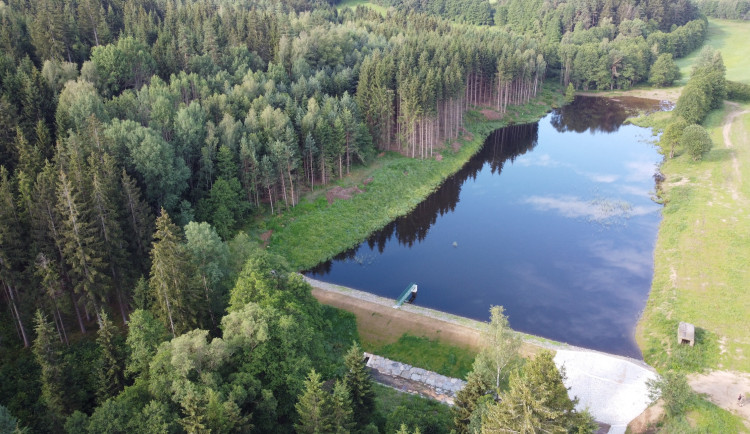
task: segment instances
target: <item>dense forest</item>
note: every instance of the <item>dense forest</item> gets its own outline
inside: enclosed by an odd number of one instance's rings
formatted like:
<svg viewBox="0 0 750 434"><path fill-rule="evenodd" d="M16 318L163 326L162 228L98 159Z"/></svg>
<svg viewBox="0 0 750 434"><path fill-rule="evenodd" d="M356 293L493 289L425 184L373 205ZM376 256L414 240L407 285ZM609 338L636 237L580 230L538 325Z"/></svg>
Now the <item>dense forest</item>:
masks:
<svg viewBox="0 0 750 434"><path fill-rule="evenodd" d="M701 13L707 16L724 19L743 20L750 20L750 1L744 0L698 0L697 5Z"/></svg>
<svg viewBox="0 0 750 434"><path fill-rule="evenodd" d="M466 111L482 106L503 115L508 106L528 103L546 82L582 89L628 88L639 82L669 84L678 77L673 60L701 45L708 25L691 2L628 1L556 2L508 0L499 3L435 1L383 3L394 7L384 16L364 7L340 10L323 1L205 0L0 0L0 364L0 417L14 418L33 431L105 432L291 431L300 421L298 399L322 380L339 380L325 411L350 407L354 418L339 430L383 428L384 422L373 415L367 392L357 392L357 347L344 357L356 335L353 318L317 304L305 283L278 257L266 254L242 230L250 220L293 208L310 192L347 175L354 166L369 164L378 152L393 151L415 159L433 158L437 149L462 134Z"/></svg>

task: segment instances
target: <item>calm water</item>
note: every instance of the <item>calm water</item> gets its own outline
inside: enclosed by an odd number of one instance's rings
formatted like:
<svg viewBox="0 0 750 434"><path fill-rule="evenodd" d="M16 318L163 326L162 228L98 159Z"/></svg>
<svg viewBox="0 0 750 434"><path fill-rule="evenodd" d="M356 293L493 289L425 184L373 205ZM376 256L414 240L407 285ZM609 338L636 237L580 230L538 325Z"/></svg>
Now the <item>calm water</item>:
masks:
<svg viewBox="0 0 750 434"><path fill-rule="evenodd" d="M490 305L503 305L514 329L580 346L638 358L642 356L633 339L636 321L646 302L652 279L654 246L661 210L651 199L660 155L651 143L650 131L622 123L634 107L658 110L659 105L647 100L616 101L597 98L577 98L574 104L551 113L536 124L514 126L498 130L489 137L480 153L410 214L393 222L366 242L309 272L310 276L394 299L412 281L420 285L415 304L481 320L488 320Z"/></svg>

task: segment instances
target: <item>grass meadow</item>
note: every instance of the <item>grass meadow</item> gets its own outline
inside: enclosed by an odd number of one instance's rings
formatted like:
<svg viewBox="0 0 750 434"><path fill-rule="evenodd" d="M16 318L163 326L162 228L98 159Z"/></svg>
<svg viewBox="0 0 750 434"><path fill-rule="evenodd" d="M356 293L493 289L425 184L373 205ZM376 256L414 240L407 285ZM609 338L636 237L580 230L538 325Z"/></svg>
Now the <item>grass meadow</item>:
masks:
<svg viewBox="0 0 750 434"><path fill-rule="evenodd" d="M337 10L341 11L346 8L355 8L358 6L364 6L372 9L385 17L387 9L380 5L364 0L343 0L336 5Z"/></svg>
<svg viewBox="0 0 750 434"><path fill-rule="evenodd" d="M662 183L661 197L665 205L655 252L655 271L651 294L638 331L638 339L647 361L657 367L699 372L702 368L717 368L750 372L750 293L746 290L750 278L750 155L750 113L738 116L729 132L732 148L723 141L723 124L730 111L738 109L726 102L725 109L712 112L704 123L715 145L701 162L694 162L686 155L678 155L661 166L667 181ZM675 332L679 321L691 322L698 327L698 345L694 348L676 347ZM750 105L744 105L738 110L750 110Z"/></svg>
<svg viewBox="0 0 750 434"><path fill-rule="evenodd" d="M726 79L750 84L750 23L746 22L714 19L709 19L708 39L705 43L721 51L724 63L727 68ZM675 61L682 74L680 82L675 84L686 85L692 67L699 55L701 50L697 50L687 56Z"/></svg>

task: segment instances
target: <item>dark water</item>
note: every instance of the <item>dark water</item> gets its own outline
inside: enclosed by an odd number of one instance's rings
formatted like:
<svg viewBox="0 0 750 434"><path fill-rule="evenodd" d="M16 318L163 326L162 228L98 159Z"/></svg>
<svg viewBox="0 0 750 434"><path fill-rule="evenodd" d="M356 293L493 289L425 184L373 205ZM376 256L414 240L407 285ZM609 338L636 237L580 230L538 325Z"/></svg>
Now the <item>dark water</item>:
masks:
<svg viewBox="0 0 750 434"><path fill-rule="evenodd" d="M488 320L490 305L503 305L514 329L588 348L641 358L633 337L636 321L646 302L652 279L654 246L661 210L651 199L660 155L650 142L650 131L622 123L634 108L659 109L658 104L648 100L615 101L597 98L577 98L573 105L552 112L536 124L507 127L491 134L480 153L410 214L372 235L367 242L308 272L313 277L395 299L410 281L420 285L415 304L481 320Z"/></svg>

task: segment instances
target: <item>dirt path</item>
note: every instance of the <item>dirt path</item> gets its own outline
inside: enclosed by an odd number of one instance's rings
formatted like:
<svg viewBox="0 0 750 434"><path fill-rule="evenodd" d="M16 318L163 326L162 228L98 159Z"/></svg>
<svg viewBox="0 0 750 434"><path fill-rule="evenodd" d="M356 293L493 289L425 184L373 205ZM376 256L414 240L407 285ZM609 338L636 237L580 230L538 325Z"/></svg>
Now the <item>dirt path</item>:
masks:
<svg viewBox="0 0 750 434"><path fill-rule="evenodd" d="M693 374L688 377L689 384L696 392L706 394L708 399L715 404L730 411L740 416L745 419L745 423L750 429L750 399L743 407L739 407L737 403L737 398L740 393L747 398L750 394L750 374L737 372L725 371L714 371L707 374Z"/></svg>
<svg viewBox="0 0 750 434"><path fill-rule="evenodd" d="M750 113L750 111L740 111L740 107L737 103L726 101L725 104L730 107L724 120L722 131L724 144L726 148L730 149L731 159L732 157L733 176L730 183L727 186L732 195L732 198L736 201L740 200L739 188L742 182L741 175L740 164L737 158L734 145L731 140L731 136L730 134L732 126L737 117Z"/></svg>
<svg viewBox="0 0 750 434"><path fill-rule="evenodd" d="M747 398L750 393L750 374L733 371L714 371L707 374L696 374L689 376L689 383L696 392L706 394L707 399L719 406L742 417L750 429L750 402L741 408L737 404L737 399L740 392ZM738 117L750 113L750 110L742 111L739 104L727 101L728 110L723 122L722 133L725 148L729 149L732 161L732 175L729 179L726 187L736 202L746 202L748 198L741 196L740 187L742 185L741 164L736 154L737 148L731 139L731 131L735 121Z"/></svg>

